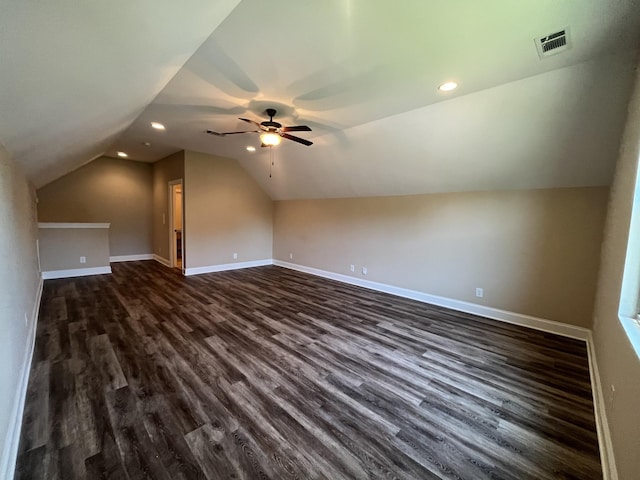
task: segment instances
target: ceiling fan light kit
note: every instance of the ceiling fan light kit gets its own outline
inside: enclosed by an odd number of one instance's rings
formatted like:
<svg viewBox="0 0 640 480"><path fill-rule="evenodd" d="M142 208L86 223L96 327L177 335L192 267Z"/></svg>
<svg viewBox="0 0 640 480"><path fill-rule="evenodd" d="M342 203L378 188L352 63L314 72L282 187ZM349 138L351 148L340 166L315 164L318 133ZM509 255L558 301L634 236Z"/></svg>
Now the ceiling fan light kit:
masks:
<svg viewBox="0 0 640 480"><path fill-rule="evenodd" d="M268 147L280 145L281 141L281 136L276 133L271 132L261 133L260 137L261 143L262 141L262 146L270 146Z"/></svg>

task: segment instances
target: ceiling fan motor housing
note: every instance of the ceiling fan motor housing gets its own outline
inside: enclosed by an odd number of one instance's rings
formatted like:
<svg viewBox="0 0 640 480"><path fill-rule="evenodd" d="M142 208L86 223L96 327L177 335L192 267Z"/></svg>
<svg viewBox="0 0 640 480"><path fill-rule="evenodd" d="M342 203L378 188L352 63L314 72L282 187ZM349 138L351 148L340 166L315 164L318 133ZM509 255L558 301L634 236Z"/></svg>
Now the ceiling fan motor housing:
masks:
<svg viewBox="0 0 640 480"><path fill-rule="evenodd" d="M276 115L277 111L274 109L270 108L265 111L265 112L270 118L270 120L261 122L261 125L268 127L280 128L283 126L279 123L273 121L273 117Z"/></svg>

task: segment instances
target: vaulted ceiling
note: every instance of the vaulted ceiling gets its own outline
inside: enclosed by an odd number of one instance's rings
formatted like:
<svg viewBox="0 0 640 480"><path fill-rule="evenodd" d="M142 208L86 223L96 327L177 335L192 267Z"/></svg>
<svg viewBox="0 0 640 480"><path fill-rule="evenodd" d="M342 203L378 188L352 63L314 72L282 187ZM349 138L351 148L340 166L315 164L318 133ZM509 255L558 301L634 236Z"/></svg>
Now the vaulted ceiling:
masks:
<svg viewBox="0 0 640 480"><path fill-rule="evenodd" d="M192 0L159 4L150 0L98 2L20 1L0 0L0 140L39 187L100 155L126 151L131 159L152 162L183 148L236 158L274 199L367 196L456 191L608 185L611 181L640 45L640 3L636 0L540 0L535 2L436 0L326 0L322 1L268 0ZM277 122L310 125L314 131L297 134L314 142L310 148L287 140L275 148L261 148L257 133L218 137L203 133L208 128L219 132L253 129L237 117L265 120L264 109L277 108ZM533 39L564 29L568 30L570 48L541 60ZM454 92L442 93L436 87L449 79L460 84ZM152 120L166 125L164 132L151 129ZM272 177L268 175L271 157L274 162Z"/></svg>

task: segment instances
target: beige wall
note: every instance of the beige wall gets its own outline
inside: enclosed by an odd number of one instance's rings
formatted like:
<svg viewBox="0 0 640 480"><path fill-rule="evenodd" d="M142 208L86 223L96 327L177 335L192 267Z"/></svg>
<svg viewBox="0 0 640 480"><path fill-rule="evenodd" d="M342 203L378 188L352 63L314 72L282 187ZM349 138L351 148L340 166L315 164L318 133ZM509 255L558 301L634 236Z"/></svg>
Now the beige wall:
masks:
<svg viewBox="0 0 640 480"><path fill-rule="evenodd" d="M585 327L590 326L598 265L598 258L608 192L608 188L574 188L549 190L461 193L352 199L281 201L275 203L274 226L274 258L285 261L450 298ZM475 297L475 287L484 288L484 298ZM356 264L356 273L350 273L349 264ZM360 271L363 266L369 270L365 278Z"/></svg>
<svg viewBox="0 0 640 480"><path fill-rule="evenodd" d="M153 253L163 258L168 261L170 260L170 236L171 230L169 210L169 182L174 180L183 179L185 172L185 152L181 151L158 161L153 164L153 212L152 216L153 230Z"/></svg>
<svg viewBox="0 0 640 480"><path fill-rule="evenodd" d="M186 253L186 268L203 267L231 263L270 259L272 255L272 227L273 207L270 199L247 172L235 160L194 152L186 152L185 173L185 181L183 199L185 205ZM238 258L234 261L232 253L238 253Z"/></svg>
<svg viewBox="0 0 640 480"><path fill-rule="evenodd" d="M43 272L62 270L92 268L109 266L109 228L39 228L40 265ZM80 263L80 256L86 257L86 263Z"/></svg>
<svg viewBox="0 0 640 480"><path fill-rule="evenodd" d="M112 256L143 254L152 253L151 235L152 203L152 166L146 163L102 157L45 186L38 190L38 214L40 222L71 222L110 223L110 251Z"/></svg>
<svg viewBox="0 0 640 480"><path fill-rule="evenodd" d="M28 364L27 354L30 350L35 326L34 312L40 277L37 264L36 241L37 237L35 193L18 167L0 144L0 254L2 261L0 274L0 478L11 478L7 470L15 459L15 451L11 453L12 441L16 440L14 428L19 427L18 408L22 376Z"/></svg>
<svg viewBox="0 0 640 480"><path fill-rule="evenodd" d="M640 478L640 360L622 327L618 314L620 309L626 314L635 313L637 307L639 266L640 234L637 215L640 215L640 192L636 192L638 161L640 153L640 70L636 78L635 92L630 102L628 118L611 194L605 231L594 318L593 335L598 366L618 474L621 480ZM635 208L633 226L628 251L627 247L634 204ZM623 295L623 277L626 262L628 267L625 290ZM621 294L624 300L620 306ZM613 384L615 393L610 390Z"/></svg>

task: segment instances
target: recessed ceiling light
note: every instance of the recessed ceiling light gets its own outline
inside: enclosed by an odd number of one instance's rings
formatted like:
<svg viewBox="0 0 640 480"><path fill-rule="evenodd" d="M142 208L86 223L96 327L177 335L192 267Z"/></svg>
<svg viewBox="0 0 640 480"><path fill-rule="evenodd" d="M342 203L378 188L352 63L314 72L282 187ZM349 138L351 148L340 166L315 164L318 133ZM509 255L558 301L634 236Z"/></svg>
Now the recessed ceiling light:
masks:
<svg viewBox="0 0 640 480"><path fill-rule="evenodd" d="M165 130L165 126L162 124L158 122L151 122L151 126L155 129L160 130Z"/></svg>
<svg viewBox="0 0 640 480"><path fill-rule="evenodd" d="M246 150L250 152L255 152L256 150L256 148L252 146L248 146L247 145Z"/></svg>
<svg viewBox="0 0 640 480"><path fill-rule="evenodd" d="M455 89L459 85L455 82L451 81L441 84L438 88L439 90L445 92L451 91Z"/></svg>
<svg viewBox="0 0 640 480"><path fill-rule="evenodd" d="M143 142L143 144L146 148L147 147L151 146L151 143L149 142Z"/></svg>
<svg viewBox="0 0 640 480"><path fill-rule="evenodd" d="M117 154L120 157L124 158L128 157L128 154L124 152L120 151L118 151Z"/></svg>

